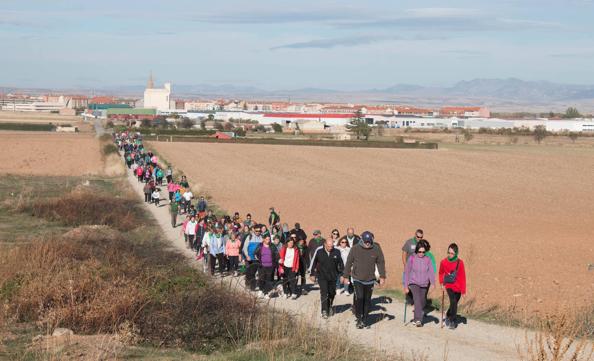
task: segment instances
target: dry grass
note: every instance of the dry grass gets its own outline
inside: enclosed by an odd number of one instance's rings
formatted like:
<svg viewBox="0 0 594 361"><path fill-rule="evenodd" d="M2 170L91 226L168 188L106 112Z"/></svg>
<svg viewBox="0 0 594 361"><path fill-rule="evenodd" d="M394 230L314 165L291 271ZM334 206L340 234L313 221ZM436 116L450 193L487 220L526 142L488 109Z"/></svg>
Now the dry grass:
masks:
<svg viewBox="0 0 594 361"><path fill-rule="evenodd" d="M26 205L21 202L20 210L29 212L34 216L40 217L49 221L55 221L67 226L96 225L109 225L121 231L127 231L135 228L139 226L143 223L138 209L136 203L129 199L121 198L117 198L113 196L89 191L75 191L60 197L33 201Z"/></svg>
<svg viewBox="0 0 594 361"><path fill-rule="evenodd" d="M594 350L592 346L591 340L584 336L585 331L582 326L581 316L564 313L560 313L550 316L540 322L540 326L538 330L532 334L526 333L523 345L517 345L518 355L522 361L589 361L593 360Z"/></svg>

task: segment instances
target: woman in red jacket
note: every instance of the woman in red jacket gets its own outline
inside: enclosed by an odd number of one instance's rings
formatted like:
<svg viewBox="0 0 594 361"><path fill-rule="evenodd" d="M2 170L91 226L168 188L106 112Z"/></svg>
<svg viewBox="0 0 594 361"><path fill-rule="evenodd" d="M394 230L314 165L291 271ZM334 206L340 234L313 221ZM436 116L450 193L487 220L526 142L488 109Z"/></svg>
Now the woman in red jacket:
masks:
<svg viewBox="0 0 594 361"><path fill-rule="evenodd" d="M451 243L448 248L448 256L441 261L439 269L439 283L446 289L449 299L449 307L447 311L446 326L454 330L457 326L456 320L457 316L457 309L458 303L462 295L466 293L466 279L464 263L458 256L459 249L456 243Z"/></svg>
<svg viewBox="0 0 594 361"><path fill-rule="evenodd" d="M280 249L279 272L283 278L283 290L287 298L291 297L293 299L297 299L297 279L296 277L299 270L300 262L300 255L299 251L295 245L296 239L296 235L292 234L288 239L285 245Z"/></svg>

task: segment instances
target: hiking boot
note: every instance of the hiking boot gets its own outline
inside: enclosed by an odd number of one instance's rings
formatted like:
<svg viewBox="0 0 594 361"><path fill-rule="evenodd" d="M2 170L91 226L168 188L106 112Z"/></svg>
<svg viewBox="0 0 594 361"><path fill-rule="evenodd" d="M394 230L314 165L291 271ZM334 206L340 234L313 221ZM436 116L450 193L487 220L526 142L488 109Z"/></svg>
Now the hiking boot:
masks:
<svg viewBox="0 0 594 361"><path fill-rule="evenodd" d="M363 329L365 327L365 323L360 319L359 318L356 322L356 328L359 329Z"/></svg>
<svg viewBox="0 0 594 361"><path fill-rule="evenodd" d="M292 300L296 300L298 298L297 294L293 294L291 297Z"/></svg>

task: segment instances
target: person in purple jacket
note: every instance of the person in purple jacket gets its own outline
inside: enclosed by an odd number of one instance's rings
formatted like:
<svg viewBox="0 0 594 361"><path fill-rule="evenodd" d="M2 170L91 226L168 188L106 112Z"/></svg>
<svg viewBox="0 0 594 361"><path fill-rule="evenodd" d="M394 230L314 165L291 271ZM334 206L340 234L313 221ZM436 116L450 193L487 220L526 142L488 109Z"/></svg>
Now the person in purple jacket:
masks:
<svg viewBox="0 0 594 361"><path fill-rule="evenodd" d="M418 327L422 327L427 294L430 288L433 289L435 286L435 271L430 258L425 256L428 247L425 241L419 241L416 246L415 250L415 254L411 255L406 264L404 278L404 293L412 292L414 307L414 317L413 322Z"/></svg>
<svg viewBox="0 0 594 361"><path fill-rule="evenodd" d="M273 277L275 268L278 266L279 258L279 252L276 246L271 242L270 235L265 235L262 240L262 243L259 244L254 252L255 259L261 264L258 270L259 286L259 291L258 296L267 299L269 298L269 293L274 287Z"/></svg>

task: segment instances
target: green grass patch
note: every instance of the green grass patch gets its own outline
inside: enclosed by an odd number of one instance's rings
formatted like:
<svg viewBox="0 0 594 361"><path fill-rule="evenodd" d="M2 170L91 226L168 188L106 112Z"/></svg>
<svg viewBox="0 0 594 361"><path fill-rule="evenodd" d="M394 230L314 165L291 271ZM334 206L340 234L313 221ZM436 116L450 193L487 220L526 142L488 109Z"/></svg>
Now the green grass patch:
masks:
<svg viewBox="0 0 594 361"><path fill-rule="evenodd" d="M21 131L55 131L56 126L50 123L46 124L24 123L10 122L5 123L0 123L0 130Z"/></svg>

